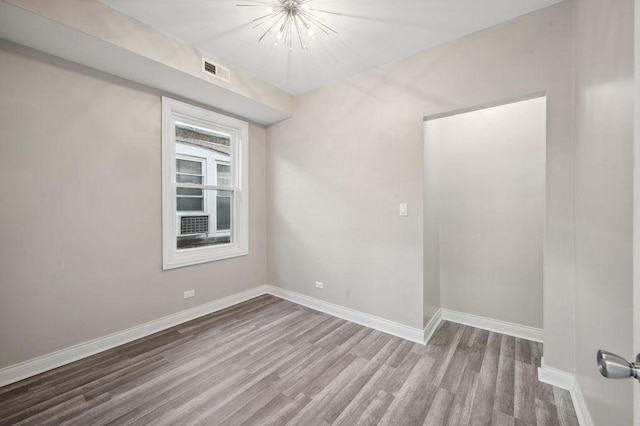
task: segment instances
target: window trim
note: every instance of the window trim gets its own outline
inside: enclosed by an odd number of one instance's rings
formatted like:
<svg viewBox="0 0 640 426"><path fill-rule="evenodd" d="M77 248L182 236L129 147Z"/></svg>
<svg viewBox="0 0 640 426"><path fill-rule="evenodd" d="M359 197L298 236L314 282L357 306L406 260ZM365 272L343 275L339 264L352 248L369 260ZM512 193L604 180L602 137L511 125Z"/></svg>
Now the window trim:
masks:
<svg viewBox="0 0 640 426"><path fill-rule="evenodd" d="M248 206L248 123L240 120L177 101L167 97L162 97L162 200L163 222L163 270L248 255ZM231 243L218 245L177 250L177 233L175 222L177 213L175 125L176 121L217 132L230 138L231 168L231 186L184 184L179 186L215 190L233 190Z"/></svg>

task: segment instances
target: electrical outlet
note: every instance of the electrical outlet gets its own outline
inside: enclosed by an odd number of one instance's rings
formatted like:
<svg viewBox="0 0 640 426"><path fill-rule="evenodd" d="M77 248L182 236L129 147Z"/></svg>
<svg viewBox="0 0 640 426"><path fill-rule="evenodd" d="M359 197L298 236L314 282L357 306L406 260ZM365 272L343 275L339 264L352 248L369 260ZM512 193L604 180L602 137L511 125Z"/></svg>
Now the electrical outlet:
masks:
<svg viewBox="0 0 640 426"><path fill-rule="evenodd" d="M184 291L184 296L183 296L186 300L186 298L190 298L195 296L195 290Z"/></svg>
<svg viewBox="0 0 640 426"><path fill-rule="evenodd" d="M322 282L316 281L315 283L315 287L320 289L324 289L324 283Z"/></svg>

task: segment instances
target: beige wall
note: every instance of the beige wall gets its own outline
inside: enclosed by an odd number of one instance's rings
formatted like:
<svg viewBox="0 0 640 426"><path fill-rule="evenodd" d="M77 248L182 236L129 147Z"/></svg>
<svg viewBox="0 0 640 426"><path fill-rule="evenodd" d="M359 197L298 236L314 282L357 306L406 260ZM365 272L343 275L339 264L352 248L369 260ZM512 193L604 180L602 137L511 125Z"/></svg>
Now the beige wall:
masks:
<svg viewBox="0 0 640 426"><path fill-rule="evenodd" d="M250 125L250 255L243 257L163 272L161 254L161 94L3 42L0 46L0 172L0 233L3 243L0 259L0 368L149 321L263 284L266 280L265 129ZM182 291L196 289L196 298L183 300Z"/></svg>
<svg viewBox="0 0 640 426"><path fill-rule="evenodd" d="M439 306L439 300L423 300L427 292L437 299L439 284L433 279L434 273L422 267L437 264L422 245L431 241L429 230L423 230L423 171L422 118L427 116L546 90L548 100L544 277L545 360L556 368L573 371L573 215L572 45L571 3L564 2L459 40L352 77L298 97L294 118L268 128L269 283L415 327L422 327L424 306ZM409 203L409 217L398 217L399 202ZM315 290L313 280L325 281L325 290Z"/></svg>
<svg viewBox="0 0 640 426"><path fill-rule="evenodd" d="M206 76L201 70L203 56L209 60L219 62L218 59L159 31L148 26L97 0L57 0L53 2L44 2L37 0L5 0L9 3L114 45L141 56L171 67L191 76L207 81L213 85L224 87L235 93L260 102L281 111L290 113L292 105L292 97L283 91L260 80L239 69L229 67L232 74L231 82L227 83L213 77Z"/></svg>
<svg viewBox="0 0 640 426"><path fill-rule="evenodd" d="M632 424L633 386L639 386L629 381L606 380L599 376L595 363L595 353L600 348L615 352L625 357L632 357L633 316L632 295L632 206L633 146L633 0L602 2L595 0L581 0L574 3L575 11L576 165L575 226L576 234L576 368L579 381L595 425L628 425Z"/></svg>
<svg viewBox="0 0 640 426"><path fill-rule="evenodd" d="M440 179L441 175L440 164L440 150L441 144L433 138L427 137L426 120L423 125L423 197L422 201L423 215L423 318L425 327L441 307L442 297L441 293L440 270Z"/></svg>
<svg viewBox="0 0 640 426"><path fill-rule="evenodd" d="M437 144L437 156L426 156L425 169L439 168L439 188L435 198L425 194L426 203L439 206L439 275L442 307L462 312L533 327L542 328L543 225L544 210L546 120L546 97L531 99L425 121L425 145L430 146Z"/></svg>

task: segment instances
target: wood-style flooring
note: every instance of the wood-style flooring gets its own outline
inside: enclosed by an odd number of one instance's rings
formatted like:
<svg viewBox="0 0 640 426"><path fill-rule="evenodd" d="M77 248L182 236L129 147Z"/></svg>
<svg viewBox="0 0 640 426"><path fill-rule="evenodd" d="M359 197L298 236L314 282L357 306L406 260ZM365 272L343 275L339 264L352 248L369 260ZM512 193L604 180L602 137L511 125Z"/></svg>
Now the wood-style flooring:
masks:
<svg viewBox="0 0 640 426"><path fill-rule="evenodd" d="M568 392L539 382L536 371L542 352L542 344L444 321L426 346L414 343L303 307L271 296L262 296L252 300L8 386L0 389L0 425L192 425L376 425L579 425Z"/></svg>

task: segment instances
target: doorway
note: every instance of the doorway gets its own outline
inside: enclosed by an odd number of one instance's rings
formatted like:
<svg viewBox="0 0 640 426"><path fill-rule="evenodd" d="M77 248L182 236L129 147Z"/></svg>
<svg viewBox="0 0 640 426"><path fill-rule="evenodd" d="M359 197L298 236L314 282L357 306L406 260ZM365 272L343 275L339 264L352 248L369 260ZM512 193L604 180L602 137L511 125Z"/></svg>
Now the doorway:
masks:
<svg viewBox="0 0 640 426"><path fill-rule="evenodd" d="M427 118L424 124L425 152L425 232L425 316L434 302L428 299L439 290L441 309L540 330L541 336L543 323L543 250L545 203L546 125L546 96L539 95Z"/></svg>

